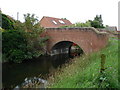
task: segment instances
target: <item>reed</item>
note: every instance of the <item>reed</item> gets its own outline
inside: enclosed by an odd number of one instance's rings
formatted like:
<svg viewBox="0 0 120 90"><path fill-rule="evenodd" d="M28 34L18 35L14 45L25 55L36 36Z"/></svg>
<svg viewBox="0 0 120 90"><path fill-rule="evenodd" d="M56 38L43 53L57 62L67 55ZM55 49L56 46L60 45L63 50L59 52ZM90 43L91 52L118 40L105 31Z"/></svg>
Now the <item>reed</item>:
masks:
<svg viewBox="0 0 120 90"><path fill-rule="evenodd" d="M118 49L118 42L120 45L120 41L117 38L113 37L112 36L109 40L109 44L104 48L101 51L92 53L89 55L83 55L82 57L76 58L75 58L68 63L63 66L61 67L63 68L58 69L54 74L49 77L48 81L49 83L48 88L117 88L119 87L118 80L118 52L120 52ZM101 55L104 54L106 58L105 59L104 67L105 69L103 73L102 74L100 73L101 67Z"/></svg>

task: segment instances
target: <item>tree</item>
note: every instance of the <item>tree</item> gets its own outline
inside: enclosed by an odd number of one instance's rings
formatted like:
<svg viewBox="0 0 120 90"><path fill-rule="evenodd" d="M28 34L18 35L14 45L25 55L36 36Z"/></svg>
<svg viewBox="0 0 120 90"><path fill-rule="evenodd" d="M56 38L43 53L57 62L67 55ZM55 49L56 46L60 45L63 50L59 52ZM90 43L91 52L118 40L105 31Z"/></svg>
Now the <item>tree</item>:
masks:
<svg viewBox="0 0 120 90"><path fill-rule="evenodd" d="M79 22L69 26L61 26L61 28L72 27L88 27L101 28L105 28L103 24L102 15L95 15L97 16L93 19L95 20L89 20L84 23Z"/></svg>
<svg viewBox="0 0 120 90"><path fill-rule="evenodd" d="M60 18L66 20L68 19L66 18Z"/></svg>
<svg viewBox="0 0 120 90"><path fill-rule="evenodd" d="M8 15L2 14L2 28L6 30L13 30L14 28L14 21L11 20L10 17L6 16Z"/></svg>
<svg viewBox="0 0 120 90"><path fill-rule="evenodd" d="M38 21L37 16L36 18L34 14L31 15L28 13L24 15L25 21L23 24L24 24L25 31L27 32L25 36L27 39L27 44L28 54L33 56L30 57L37 57L41 55L45 50L44 51L45 42L48 38L47 37L41 38L40 36L41 34L44 30L44 28L40 26Z"/></svg>
<svg viewBox="0 0 120 90"><path fill-rule="evenodd" d="M3 55L3 60L11 61L15 62L20 63L24 60L26 59L30 59L34 57L37 57L43 54L44 54L45 50L44 51L45 42L48 38L49 37L45 37L41 38L40 36L41 34L44 30L45 29L40 26L38 21L34 14L30 15L32 14L25 14L24 17L25 17L25 21L26 22L22 23L19 21L15 21L14 28L16 30L8 30L4 31L1 28L0 30L3 31L2 42L3 48L2 47Z"/></svg>
<svg viewBox="0 0 120 90"><path fill-rule="evenodd" d="M90 22L92 27L97 28L104 28L103 24L102 15L96 15L96 16L93 21L91 20L88 21Z"/></svg>
<svg viewBox="0 0 120 90"><path fill-rule="evenodd" d="M36 24L37 26L38 21L37 16L36 18L34 14L30 15L29 13L25 14L24 15L25 22L24 23L27 31L30 31L28 30L33 31L39 28L40 29L41 29L40 25L35 28Z"/></svg>

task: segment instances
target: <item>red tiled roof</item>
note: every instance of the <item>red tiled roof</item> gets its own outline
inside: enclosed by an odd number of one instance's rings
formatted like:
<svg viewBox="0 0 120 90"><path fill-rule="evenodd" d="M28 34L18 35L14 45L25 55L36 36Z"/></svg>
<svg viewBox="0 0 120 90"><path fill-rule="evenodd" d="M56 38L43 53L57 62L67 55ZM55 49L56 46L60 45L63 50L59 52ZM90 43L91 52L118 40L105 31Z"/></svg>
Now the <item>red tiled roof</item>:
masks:
<svg viewBox="0 0 120 90"><path fill-rule="evenodd" d="M44 16L40 21L40 25L43 27L48 28L60 27L61 26L72 25L72 24L69 20L65 19L61 19L52 17L48 17Z"/></svg>

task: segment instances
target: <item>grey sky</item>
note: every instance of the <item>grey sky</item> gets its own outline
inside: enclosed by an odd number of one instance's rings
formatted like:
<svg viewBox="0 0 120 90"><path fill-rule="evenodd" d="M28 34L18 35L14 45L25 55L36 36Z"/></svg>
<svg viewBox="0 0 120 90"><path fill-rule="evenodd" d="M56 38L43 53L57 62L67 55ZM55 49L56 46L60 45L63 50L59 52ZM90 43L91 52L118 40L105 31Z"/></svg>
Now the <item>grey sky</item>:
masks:
<svg viewBox="0 0 120 90"><path fill-rule="evenodd" d="M106 25L114 26L118 26L118 1L120 0L1 0L0 3L0 7L3 13L7 14L11 16L16 19L17 19L17 12L19 12L19 20L22 21L23 21L23 14L30 13L32 14L33 13L37 16L39 17L39 21L43 16L47 16L59 18L65 18L69 19L72 23L79 22L84 22L89 19L93 20L93 19L96 15L96 14L100 15L101 13L104 22L102 22Z"/></svg>

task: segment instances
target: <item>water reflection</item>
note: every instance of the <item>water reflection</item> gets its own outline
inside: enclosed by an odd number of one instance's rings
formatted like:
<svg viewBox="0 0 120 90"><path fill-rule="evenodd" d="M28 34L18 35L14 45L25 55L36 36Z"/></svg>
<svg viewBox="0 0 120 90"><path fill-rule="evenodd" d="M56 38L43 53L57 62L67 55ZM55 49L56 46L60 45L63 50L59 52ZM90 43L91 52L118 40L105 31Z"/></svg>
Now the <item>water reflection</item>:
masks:
<svg viewBox="0 0 120 90"><path fill-rule="evenodd" d="M66 62L67 60L68 62L69 56L68 54L59 54L61 55L47 56L43 56L33 60L29 60L21 64L9 63L5 63L1 66L3 66L2 70L3 72L2 71L3 77L3 87L8 88L13 88L18 85L22 85L20 84L24 83L25 78L30 78L39 77L40 74L42 76L40 77L44 79L46 78L46 74L47 74L51 72L59 66Z"/></svg>

